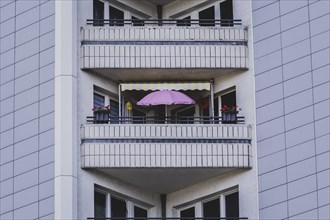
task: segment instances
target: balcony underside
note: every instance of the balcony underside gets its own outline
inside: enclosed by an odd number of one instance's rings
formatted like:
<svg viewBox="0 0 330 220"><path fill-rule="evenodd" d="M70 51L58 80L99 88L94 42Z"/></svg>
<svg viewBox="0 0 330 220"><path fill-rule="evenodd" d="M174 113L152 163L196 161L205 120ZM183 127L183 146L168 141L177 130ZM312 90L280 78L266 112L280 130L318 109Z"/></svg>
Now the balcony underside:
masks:
<svg viewBox="0 0 330 220"><path fill-rule="evenodd" d="M201 80L205 81L214 78L220 77L229 73L238 74L245 70L229 69L208 69L204 68L198 69L195 68L191 69L184 69L186 68L178 69L165 69L157 68L159 69L152 68L148 69L138 68L132 69L124 68L118 69L120 68L112 68L114 69L106 68L92 68L91 71L105 78L118 81L119 80L126 82L133 82L158 81L160 82L164 80L178 80L182 81L187 80L185 81L197 80L195 81Z"/></svg>
<svg viewBox="0 0 330 220"><path fill-rule="evenodd" d="M199 183L213 178L233 172L243 172L247 169L231 168L191 168L187 169L177 168L167 168L161 169L147 168L135 168L125 169L125 173L122 169L106 168L92 169L97 170L120 180L142 188L148 191L150 191L163 194L167 194Z"/></svg>

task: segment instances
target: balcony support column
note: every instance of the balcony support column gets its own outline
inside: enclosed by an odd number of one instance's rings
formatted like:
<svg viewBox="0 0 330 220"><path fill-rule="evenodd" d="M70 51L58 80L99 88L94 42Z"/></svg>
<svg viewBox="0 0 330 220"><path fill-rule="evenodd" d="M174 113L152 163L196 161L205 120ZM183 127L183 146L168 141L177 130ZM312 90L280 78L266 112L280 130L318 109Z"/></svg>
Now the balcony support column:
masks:
<svg viewBox="0 0 330 220"><path fill-rule="evenodd" d="M161 194L161 213L163 220L167 219L166 218L166 194Z"/></svg>

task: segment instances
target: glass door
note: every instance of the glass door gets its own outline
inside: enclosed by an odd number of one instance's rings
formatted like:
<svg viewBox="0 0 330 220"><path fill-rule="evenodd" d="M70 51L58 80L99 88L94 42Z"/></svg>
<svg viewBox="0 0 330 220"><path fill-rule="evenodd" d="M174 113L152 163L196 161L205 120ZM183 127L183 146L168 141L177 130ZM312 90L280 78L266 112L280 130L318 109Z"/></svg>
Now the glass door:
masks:
<svg viewBox="0 0 330 220"><path fill-rule="evenodd" d="M194 220L195 216L195 207L190 207L192 208L185 209L180 212L180 214L181 220Z"/></svg>

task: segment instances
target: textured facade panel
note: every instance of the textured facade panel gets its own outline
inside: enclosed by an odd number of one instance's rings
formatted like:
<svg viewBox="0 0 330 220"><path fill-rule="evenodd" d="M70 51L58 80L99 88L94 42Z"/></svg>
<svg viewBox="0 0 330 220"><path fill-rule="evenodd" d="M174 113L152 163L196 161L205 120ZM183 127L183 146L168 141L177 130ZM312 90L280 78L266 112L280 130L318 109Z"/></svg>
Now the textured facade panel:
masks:
<svg viewBox="0 0 330 220"><path fill-rule="evenodd" d="M159 27L156 26L152 27L115 27L100 28L88 27L81 28L80 39L82 43L81 50L81 68L85 69L104 68L235 68L244 69L248 68L248 53L246 44L247 40L247 29L243 27L220 28L212 27L203 28L189 27L182 28L167 26ZM126 42L129 42L128 46Z"/></svg>
<svg viewBox="0 0 330 220"><path fill-rule="evenodd" d="M86 27L81 29L81 38L80 40L84 41L88 40L95 41L126 41L124 40L134 41L138 40L143 41L172 41L183 40L196 41L200 40L209 41L219 40L224 41L247 41L247 32L246 28L242 27L220 28L213 27L208 27L204 28L200 27L195 28L193 27L188 27L182 28L167 26L154 26L152 27L130 27L128 28L122 27L92 28Z"/></svg>
<svg viewBox="0 0 330 220"><path fill-rule="evenodd" d="M238 45L167 45L163 46L157 45L123 45L86 45L82 46L81 64L81 68L86 69L115 68L215 68L213 67L221 68L248 69L248 51L246 46Z"/></svg>
<svg viewBox="0 0 330 220"><path fill-rule="evenodd" d="M221 125L221 126L214 124L168 124L165 126L161 124L140 124L136 125L132 124L106 124L102 125L96 124L86 124L81 127L80 133L82 140L95 140L99 139L103 140L116 139L144 139L142 138L151 139L183 139L181 140L190 139L251 139L251 127L248 125Z"/></svg>
<svg viewBox="0 0 330 220"><path fill-rule="evenodd" d="M328 160L330 148L329 141L329 117L330 109L329 100L330 96L329 83L329 60L330 8L329 1L289 1L281 0L274 3L267 1L254 1L252 14L255 26L254 31L255 40L254 45L258 55L255 59L257 93L256 98L257 107L263 106L257 110L257 121L265 123L257 125L257 129L259 161L259 171L268 171L264 174L260 173L259 179L260 189L260 219L282 218L303 219L329 218L329 201L320 194L328 192L330 166ZM271 204L264 196L264 191L271 187L275 187L278 183L288 189L288 197L279 203ZM275 104L279 100L284 100L284 115L283 124L276 123L272 120L266 121L273 114L262 114L264 109L270 106L269 111L279 111ZM278 45L275 34L279 35L281 47L277 53L267 54L273 46L262 48L263 42L274 40L274 44ZM282 149L284 160L280 169L272 164L271 160L265 159L275 157ZM272 7L279 3L278 17L271 17L275 12L262 16ZM283 130L281 134L274 136L276 130ZM273 27L268 24L275 24L279 21L281 25ZM259 32L274 28L265 34ZM273 89L274 83L278 84L277 90ZM274 179L276 177L281 178L282 182ZM269 71L269 67L278 69ZM279 161L273 162L279 165Z"/></svg>
<svg viewBox="0 0 330 220"><path fill-rule="evenodd" d="M197 168L250 168L251 154L250 150L251 146L248 144L186 144L182 143L172 144L161 143L155 144L146 143L142 144L138 143L104 143L100 144L96 143L88 143L81 145L81 167L84 168Z"/></svg>
<svg viewBox="0 0 330 220"><path fill-rule="evenodd" d="M51 147L43 150L41 144L45 143L42 138L42 133L44 129L53 130L55 121L50 118L41 118L41 116L46 115L54 111L54 99L43 100L41 92L45 93L49 96L54 96L54 86L48 83L46 92L42 87L42 82L54 82L54 70L48 69L46 73L40 69L42 63L54 63L54 49L46 54L41 54L42 50L54 47L54 31L55 25L54 20L47 23L47 27L43 26L47 17L55 13L54 7L50 7L55 1L46 2L37 0L31 1L1 1L0 10L0 74L1 100L0 119L1 123L0 134L1 144L0 181L1 219L33 219L53 214L54 208L52 202L54 194L54 184L53 186L54 172L48 172L47 182L40 178L46 176L42 171L46 164L49 171L54 170L54 155ZM54 145L54 131L47 136L48 140L46 145L50 146ZM40 36L39 30L49 30L53 35ZM48 197L46 202L41 201ZM46 109L42 104L48 105ZM41 55L47 55L46 59ZM40 207L44 208L40 211Z"/></svg>

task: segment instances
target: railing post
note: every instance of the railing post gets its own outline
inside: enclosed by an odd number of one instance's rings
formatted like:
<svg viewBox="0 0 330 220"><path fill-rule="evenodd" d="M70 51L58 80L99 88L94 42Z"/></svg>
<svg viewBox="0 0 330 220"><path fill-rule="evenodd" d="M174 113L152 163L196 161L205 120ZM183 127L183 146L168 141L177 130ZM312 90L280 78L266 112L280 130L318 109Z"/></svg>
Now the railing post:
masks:
<svg viewBox="0 0 330 220"><path fill-rule="evenodd" d="M210 97L211 101L210 99L211 112L210 116L211 116L212 123L214 123L214 81L212 78L210 81Z"/></svg>
<svg viewBox="0 0 330 220"><path fill-rule="evenodd" d="M119 81L118 91L118 95L119 109L119 118L123 119L122 118L122 113L121 98L121 89L122 91L121 87L121 83ZM121 123L120 121L119 123Z"/></svg>

